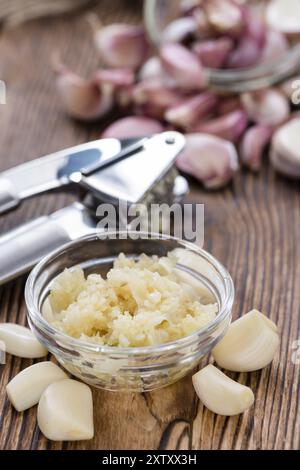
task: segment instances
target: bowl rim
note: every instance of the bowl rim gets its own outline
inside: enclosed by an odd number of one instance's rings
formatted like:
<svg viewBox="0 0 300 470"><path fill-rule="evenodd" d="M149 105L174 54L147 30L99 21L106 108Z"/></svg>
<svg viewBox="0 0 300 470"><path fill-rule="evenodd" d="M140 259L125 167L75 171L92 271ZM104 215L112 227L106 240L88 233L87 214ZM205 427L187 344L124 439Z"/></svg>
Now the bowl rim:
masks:
<svg viewBox="0 0 300 470"><path fill-rule="evenodd" d="M159 354L175 350L189 345L199 339L206 339L210 334L216 330L220 323L230 315L234 299L235 290L233 281L227 269L213 256L205 250L192 243L177 237L167 235L153 232L126 230L119 230L102 232L96 231L67 243L53 251L41 260L33 269L28 276L25 287L25 298L28 320L31 328L38 327L51 338L55 338L56 342L63 346L67 346L74 349L75 351L106 354L114 354L117 356L135 356ZM40 275L46 265L64 252L72 249L78 244L85 242L89 242L97 239L101 241L105 235L106 240L110 236L129 235L127 234L137 235L141 238L145 239L170 240L177 242L182 247L199 255L215 268L223 281L226 293L224 304L215 318L202 328L182 338L171 342L148 346L136 347L125 347L102 345L74 338L62 332L54 327L45 319L40 310L35 304L34 299L34 286L36 278Z"/></svg>

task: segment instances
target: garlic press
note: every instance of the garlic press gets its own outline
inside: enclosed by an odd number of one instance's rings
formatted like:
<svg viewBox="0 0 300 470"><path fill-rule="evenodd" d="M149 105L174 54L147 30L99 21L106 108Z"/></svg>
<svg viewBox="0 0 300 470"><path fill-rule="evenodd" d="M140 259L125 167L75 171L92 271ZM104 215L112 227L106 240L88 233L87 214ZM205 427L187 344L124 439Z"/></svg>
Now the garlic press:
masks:
<svg viewBox="0 0 300 470"><path fill-rule="evenodd" d="M78 196L78 201L47 216L43 216L17 227L0 237L0 284L12 279L32 268L38 261L55 249L71 241L96 231L99 221L97 210L100 204L113 204L117 212L121 202L127 206L155 203L172 203L180 200L188 191L188 185L185 179L177 173L174 167L174 161L184 146L185 140L183 135L173 130L145 138L123 140L115 139L102 139L78 145L34 160L0 173L0 214L15 208L26 199L54 189L68 187Z"/></svg>

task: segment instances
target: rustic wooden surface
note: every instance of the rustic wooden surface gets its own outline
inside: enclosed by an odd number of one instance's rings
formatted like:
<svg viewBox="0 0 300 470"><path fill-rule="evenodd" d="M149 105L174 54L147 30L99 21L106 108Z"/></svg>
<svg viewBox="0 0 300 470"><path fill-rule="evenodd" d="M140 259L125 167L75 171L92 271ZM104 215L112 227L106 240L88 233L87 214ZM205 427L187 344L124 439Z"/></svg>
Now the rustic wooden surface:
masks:
<svg viewBox="0 0 300 470"><path fill-rule="evenodd" d="M73 443L56 443L46 440L37 429L35 408L20 414L13 409L6 397L5 386L10 379L33 361L8 356L6 366L0 366L0 449L256 449L300 449L299 366L292 363L292 343L300 337L300 208L299 185L276 176L267 166L258 177L245 173L239 173L232 187L220 192L208 193L194 184L188 201L205 203L205 247L227 266L236 284L235 317L255 307L267 313L279 326L282 338L280 349L272 365L261 372L232 376L253 388L256 399L255 404L250 411L240 416L229 418L214 415L202 406L196 397L189 377L170 387L147 394L117 394L94 390L96 436L92 441ZM97 137L102 123L87 127L70 121L62 112L53 85L53 78L49 62L52 51L59 49L68 63L78 71L87 72L97 66L97 58L93 49L88 25L82 16L75 15L64 19L35 22L1 34L0 47L0 78L5 80L7 85L7 104L0 107L1 120L0 133L0 170L49 152ZM16 211L0 218L0 234L24 221L64 206L72 198L68 195L57 193L26 202ZM0 288L0 320L26 324L26 310L23 297L25 276ZM101 14L104 22L114 19L139 19L139 10L127 1L127 11L121 1L104 0Z"/></svg>

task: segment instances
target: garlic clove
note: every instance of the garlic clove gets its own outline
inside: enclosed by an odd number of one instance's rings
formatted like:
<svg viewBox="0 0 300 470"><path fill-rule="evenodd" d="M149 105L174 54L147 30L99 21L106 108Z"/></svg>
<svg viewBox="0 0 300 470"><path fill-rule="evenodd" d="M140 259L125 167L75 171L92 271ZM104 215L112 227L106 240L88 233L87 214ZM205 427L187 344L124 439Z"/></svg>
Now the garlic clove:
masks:
<svg viewBox="0 0 300 470"><path fill-rule="evenodd" d="M231 379L215 367L212 365L208 365L195 374L192 378L193 384L197 395L203 404L211 411L217 414L225 416L233 416L244 412L252 406L254 402L254 395L251 389Z"/></svg>
<svg viewBox="0 0 300 470"><path fill-rule="evenodd" d="M277 126L286 120L290 114L290 110L289 103L285 96L281 92L274 88L270 88L268 89L244 93L241 97L242 103L249 117L249 119L258 124L269 126Z"/></svg>
<svg viewBox="0 0 300 470"><path fill-rule="evenodd" d="M133 137L141 137L163 132L164 129L160 122L149 118L136 116L129 116L116 121L106 128L102 134L101 138L116 138L123 139Z"/></svg>
<svg viewBox="0 0 300 470"><path fill-rule="evenodd" d="M186 137L186 145L184 149L177 158L176 165L182 171L190 174L201 181L206 188L211 189L222 187L230 181L239 168L238 161L238 156L235 148L230 142L211 135L201 134L188 134Z"/></svg>
<svg viewBox="0 0 300 470"><path fill-rule="evenodd" d="M77 381L69 379L65 379L51 384L43 392L38 405L37 418L39 428L46 438L56 441L71 441L92 439L94 435L92 394L90 388L86 385Z"/></svg>
<svg viewBox="0 0 300 470"><path fill-rule="evenodd" d="M234 46L234 41L230 38L225 37L218 39L204 41L200 41L195 43L192 48L193 52L197 55L203 66L217 69L222 67L226 61L228 56L230 52Z"/></svg>
<svg viewBox="0 0 300 470"><path fill-rule="evenodd" d="M159 79L163 77L163 72L161 64L159 57L154 56L150 58L142 65L142 66L139 72L139 80L144 81L151 79Z"/></svg>
<svg viewBox="0 0 300 470"><path fill-rule="evenodd" d="M218 106L217 110L217 114L220 116L237 110L241 110L242 107L241 102L239 97L232 97L224 98L220 100Z"/></svg>
<svg viewBox="0 0 300 470"><path fill-rule="evenodd" d="M192 14L194 10L200 6L202 2L202 0L181 0L179 4L179 12L181 16Z"/></svg>
<svg viewBox="0 0 300 470"><path fill-rule="evenodd" d="M17 411L23 411L37 404L43 392L51 383L68 378L64 371L52 362L47 361L35 364L23 370L12 379L8 384L6 388L7 394L9 399Z"/></svg>
<svg viewBox="0 0 300 470"><path fill-rule="evenodd" d="M218 365L221 367L231 371L242 372L246 372L255 371L263 368L270 364L274 357L279 346L279 336L277 330L277 326L263 314L256 310L252 310L231 324L227 332L223 338L212 351L212 355Z"/></svg>
<svg viewBox="0 0 300 470"><path fill-rule="evenodd" d="M178 91L178 90L164 84L161 80L154 79L140 82L134 88L132 98L134 103L139 106L145 106L145 114L155 118L160 119L164 117L164 114L167 109L173 106L182 100L182 95ZM149 109L150 113L148 115Z"/></svg>
<svg viewBox="0 0 300 470"><path fill-rule="evenodd" d="M225 64L226 68L232 69L243 68L251 67L258 62L261 56L261 49L256 40L250 37L246 36L241 38L236 48L229 53Z"/></svg>
<svg viewBox="0 0 300 470"><path fill-rule="evenodd" d="M48 353L47 349L38 341L30 329L20 325L12 323L0 323L0 340L4 342L6 348L6 352L13 355L24 358L39 358L47 355Z"/></svg>
<svg viewBox="0 0 300 470"><path fill-rule="evenodd" d="M285 34L292 35L300 33L300 15L299 0L271 0L267 6L265 15L267 24L271 27Z"/></svg>
<svg viewBox="0 0 300 470"><path fill-rule="evenodd" d="M253 126L246 131L242 139L240 147L240 152L241 160L244 165L245 166L254 171L258 171L260 169L263 152L266 146L270 141L273 132L272 128L265 126L257 125Z"/></svg>
<svg viewBox="0 0 300 470"><path fill-rule="evenodd" d="M299 105L300 103L300 75L298 75L284 81L280 86L280 90L293 105Z"/></svg>
<svg viewBox="0 0 300 470"><path fill-rule="evenodd" d="M117 87L127 87L134 84L135 78L134 72L130 69L101 69L96 72L94 76L95 81L100 84L111 84Z"/></svg>
<svg viewBox="0 0 300 470"><path fill-rule="evenodd" d="M107 83L101 86L94 80L86 80L70 71L65 67L60 64L55 67L57 75L56 82L56 87L62 103L66 111L71 117L85 121L91 121L102 117L112 110L114 103L114 88L111 84Z"/></svg>
<svg viewBox="0 0 300 470"><path fill-rule="evenodd" d="M204 133L211 134L216 136L230 141L235 142L239 139L246 129L248 122L247 114L242 110L238 110L225 114L221 116L207 121L196 126L193 129L194 132L199 132Z"/></svg>
<svg viewBox="0 0 300 470"><path fill-rule="evenodd" d="M274 168L279 172L294 179L300 179L300 173L300 118L296 117L277 129L273 136L271 144L270 160Z"/></svg>
<svg viewBox="0 0 300 470"><path fill-rule="evenodd" d="M204 2L203 7L206 13L208 20L210 24L217 32L222 33L226 33L233 34L241 31L244 25L244 16L241 7L237 4L229 0L209 0L208 2Z"/></svg>
<svg viewBox="0 0 300 470"><path fill-rule="evenodd" d="M179 87L185 90L201 90L207 85L207 78L200 62L195 54L180 44L169 43L164 45L160 49L160 58L164 70L176 83Z"/></svg>
<svg viewBox="0 0 300 470"><path fill-rule="evenodd" d="M106 66L114 68L131 68L136 69L141 66L147 56L149 47L143 26L118 23L102 27L96 30L94 36L95 45L102 61Z"/></svg>
<svg viewBox="0 0 300 470"><path fill-rule="evenodd" d="M210 92L206 92L198 95L186 98L179 102L173 106L167 109L164 116L165 120L170 123L183 128L188 129L195 125L204 118L209 116L216 107L218 101L217 96Z"/></svg>
<svg viewBox="0 0 300 470"><path fill-rule="evenodd" d="M188 17L183 17L176 19L167 25L162 34L162 42L181 42L188 38L193 36L197 30L197 24L195 19L191 16L186 16Z"/></svg>
<svg viewBox="0 0 300 470"><path fill-rule="evenodd" d="M279 31L268 28L266 32L265 41L258 64L265 64L269 63L274 62L281 59L288 50L289 48L289 44L284 34Z"/></svg>

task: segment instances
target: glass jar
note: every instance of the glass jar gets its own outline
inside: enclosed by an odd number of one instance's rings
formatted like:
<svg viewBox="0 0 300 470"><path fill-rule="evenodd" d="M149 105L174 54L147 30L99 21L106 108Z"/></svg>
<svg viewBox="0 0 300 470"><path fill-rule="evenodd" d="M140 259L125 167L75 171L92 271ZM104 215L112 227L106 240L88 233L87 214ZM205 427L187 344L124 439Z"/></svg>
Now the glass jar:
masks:
<svg viewBox="0 0 300 470"><path fill-rule="evenodd" d="M130 231L130 237L123 238L126 232L119 232L112 238L100 238L97 233L67 244L44 259L33 269L26 283L25 296L28 312L28 322L35 335L69 372L89 384L109 390L142 392L151 390L171 384L187 374L199 363L200 359L212 349L224 335L231 321L231 312L234 296L234 288L232 280L226 269L213 257L205 251L190 243L164 235L152 234L143 234ZM177 268L189 274L200 283L202 287L218 306L218 313L215 319L199 331L176 341L156 346L142 347L118 347L102 346L73 338L55 329L42 315L42 306L49 293L53 279L65 269L80 265L86 274L97 272L105 275L121 251L130 257L136 258L141 254L164 256L175 248L183 248L188 256L193 256L193 265L178 264Z"/></svg>
<svg viewBox="0 0 300 470"><path fill-rule="evenodd" d="M243 69L205 69L209 86L212 89L227 93L240 93L272 86L300 71L300 43L294 41L289 50L281 59L261 65ZM178 14L181 0L145 0L144 7L144 20L148 34L153 43L158 47L162 40L162 33L166 26L173 20L179 16ZM265 4L266 0L256 1L255 4Z"/></svg>

